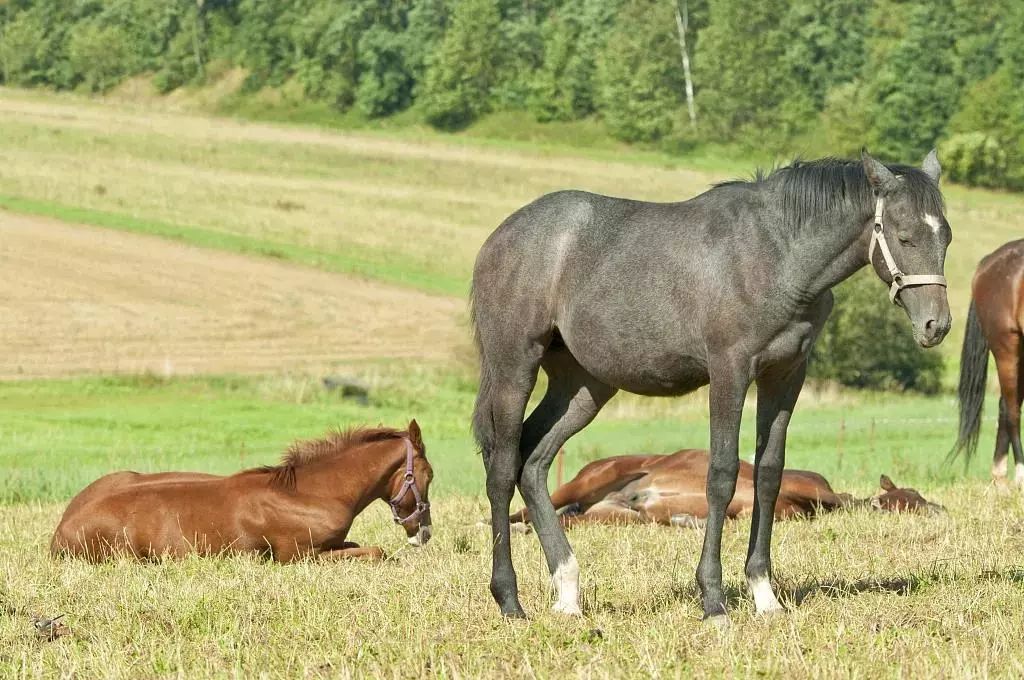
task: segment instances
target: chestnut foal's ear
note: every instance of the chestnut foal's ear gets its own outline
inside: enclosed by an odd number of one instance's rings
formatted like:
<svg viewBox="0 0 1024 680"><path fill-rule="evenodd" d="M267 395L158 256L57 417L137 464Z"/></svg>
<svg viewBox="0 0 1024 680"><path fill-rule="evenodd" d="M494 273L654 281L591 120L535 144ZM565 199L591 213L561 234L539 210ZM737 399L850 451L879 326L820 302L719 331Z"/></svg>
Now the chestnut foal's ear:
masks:
<svg viewBox="0 0 1024 680"><path fill-rule="evenodd" d="M887 492L891 492L897 490L897 487L887 475L883 474L880 478L880 486L883 490Z"/></svg>
<svg viewBox="0 0 1024 680"><path fill-rule="evenodd" d="M893 173L883 164L872 157L868 152L866 148L863 148L861 153L862 163L869 183L876 192L883 195L890 193L896 189L898 185L898 181Z"/></svg>
<svg viewBox="0 0 1024 680"><path fill-rule="evenodd" d="M407 429L409 438L415 449L422 452L424 448L421 431L416 419L412 419L409 424Z"/></svg>

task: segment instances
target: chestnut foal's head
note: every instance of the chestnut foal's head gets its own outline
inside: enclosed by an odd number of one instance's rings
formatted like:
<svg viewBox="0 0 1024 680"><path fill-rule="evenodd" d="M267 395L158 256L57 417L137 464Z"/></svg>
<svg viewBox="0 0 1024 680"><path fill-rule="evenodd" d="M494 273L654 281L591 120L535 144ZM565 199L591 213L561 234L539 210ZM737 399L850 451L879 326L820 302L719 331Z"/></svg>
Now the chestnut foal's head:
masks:
<svg viewBox="0 0 1024 680"><path fill-rule="evenodd" d="M389 501L395 521L405 529L410 545L423 546L430 540L432 532L430 506L428 492L433 476L432 468L425 455L425 447L418 424L414 418L409 424L402 461L389 486Z"/></svg>
<svg viewBox="0 0 1024 680"><path fill-rule="evenodd" d="M898 512L919 512L927 514L935 514L945 512L943 506L927 501L917 490L910 488L898 488L888 476L883 474L880 478L880 486L884 492L871 499L871 506L879 511Z"/></svg>

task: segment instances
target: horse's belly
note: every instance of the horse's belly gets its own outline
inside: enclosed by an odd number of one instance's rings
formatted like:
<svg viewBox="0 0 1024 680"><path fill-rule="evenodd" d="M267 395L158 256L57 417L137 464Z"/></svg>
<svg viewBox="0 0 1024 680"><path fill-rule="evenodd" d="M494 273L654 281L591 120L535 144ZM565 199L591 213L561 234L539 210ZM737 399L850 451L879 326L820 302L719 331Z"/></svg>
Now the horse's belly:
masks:
<svg viewBox="0 0 1024 680"><path fill-rule="evenodd" d="M644 351L641 343L640 352L634 349L627 351L608 346L600 347L589 346L578 353L570 346L570 350L579 363L594 377L611 386L630 392L647 396L676 396L688 393L708 384L709 379L706 361L683 353L659 351Z"/></svg>

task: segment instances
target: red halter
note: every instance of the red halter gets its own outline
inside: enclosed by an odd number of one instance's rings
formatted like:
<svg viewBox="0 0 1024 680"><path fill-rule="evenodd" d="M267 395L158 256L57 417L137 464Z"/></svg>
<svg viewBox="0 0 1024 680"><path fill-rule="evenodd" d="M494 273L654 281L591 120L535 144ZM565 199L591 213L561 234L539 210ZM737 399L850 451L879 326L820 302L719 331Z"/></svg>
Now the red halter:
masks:
<svg viewBox="0 0 1024 680"><path fill-rule="evenodd" d="M414 449L409 439L404 439L406 450L406 467L403 485L398 492L389 502L396 524L403 524L417 518L429 509L430 503L423 500L421 494L417 486L413 472ZM405 517L401 517L398 505L411 489L416 502L416 506L412 513Z"/></svg>

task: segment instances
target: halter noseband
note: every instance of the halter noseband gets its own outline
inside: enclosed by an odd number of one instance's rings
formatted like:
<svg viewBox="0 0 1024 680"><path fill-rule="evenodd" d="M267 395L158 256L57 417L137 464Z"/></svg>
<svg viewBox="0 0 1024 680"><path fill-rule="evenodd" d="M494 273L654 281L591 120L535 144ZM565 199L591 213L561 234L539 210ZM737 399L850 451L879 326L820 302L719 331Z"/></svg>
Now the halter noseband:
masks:
<svg viewBox="0 0 1024 680"><path fill-rule="evenodd" d="M399 491L389 502L393 515L394 520L396 524L403 524L417 518L429 509L430 503L423 500L415 480L413 468L414 449L409 439L405 438L406 456L406 465L403 484ZM402 519L398 505L411 489L417 507L407 516Z"/></svg>
<svg viewBox="0 0 1024 680"><path fill-rule="evenodd" d="M868 257L869 263L873 263L874 252L877 246L881 253L892 280L889 291L889 298L892 303L897 305L896 298L902 288L924 285L936 285L947 286L946 278L942 275L905 275L896 264L887 243L883 229L882 215L884 207L884 200L880 195L877 199L872 236L869 246Z"/></svg>

